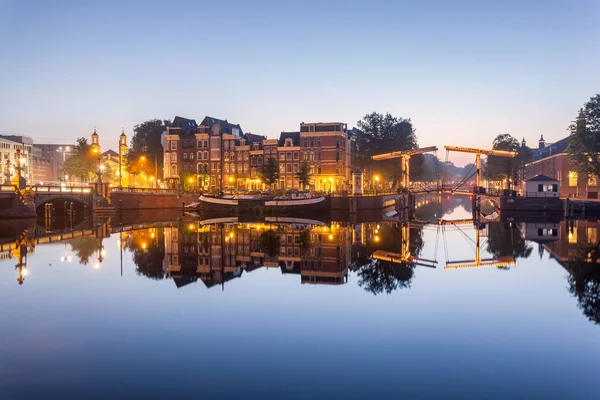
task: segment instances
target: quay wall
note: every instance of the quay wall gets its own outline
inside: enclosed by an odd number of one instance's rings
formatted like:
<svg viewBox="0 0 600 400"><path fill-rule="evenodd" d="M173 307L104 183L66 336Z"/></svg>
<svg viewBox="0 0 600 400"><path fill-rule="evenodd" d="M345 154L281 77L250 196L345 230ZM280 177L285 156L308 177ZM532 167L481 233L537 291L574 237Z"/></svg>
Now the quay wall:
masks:
<svg viewBox="0 0 600 400"><path fill-rule="evenodd" d="M28 204L24 204L15 192L8 192L6 193L0 193L0 218L36 218L36 211L32 201L27 201Z"/></svg>
<svg viewBox="0 0 600 400"><path fill-rule="evenodd" d="M156 209L177 209L182 207L182 201L187 205L197 201L198 195L184 194L180 195L174 194L138 193L118 192L113 192L109 194L109 199L111 206L125 210Z"/></svg>

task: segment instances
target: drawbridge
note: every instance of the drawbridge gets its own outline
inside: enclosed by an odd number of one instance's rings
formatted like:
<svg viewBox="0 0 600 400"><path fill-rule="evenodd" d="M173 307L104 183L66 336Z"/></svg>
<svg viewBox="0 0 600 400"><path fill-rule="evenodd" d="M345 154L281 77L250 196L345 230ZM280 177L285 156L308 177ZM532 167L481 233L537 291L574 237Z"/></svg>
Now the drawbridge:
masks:
<svg viewBox="0 0 600 400"><path fill-rule="evenodd" d="M431 193L465 195L478 195L486 192L482 188L481 155L514 158L517 154L517 152L494 149L483 149L466 147L452 146L445 146L446 154L446 158L441 169L437 153L438 147L433 146L416 149L385 153L372 156L372 160L379 161L394 159L400 159L400 186L401 190L410 192L414 194L427 193ZM427 183L418 183L412 184L410 177L410 160L411 156L419 154L429 153L430 152L435 153L435 165L436 181ZM467 173L456 182L454 181L448 182L447 175L448 158L451 151L456 152L475 154L475 163ZM474 183L471 181L475 179Z"/></svg>

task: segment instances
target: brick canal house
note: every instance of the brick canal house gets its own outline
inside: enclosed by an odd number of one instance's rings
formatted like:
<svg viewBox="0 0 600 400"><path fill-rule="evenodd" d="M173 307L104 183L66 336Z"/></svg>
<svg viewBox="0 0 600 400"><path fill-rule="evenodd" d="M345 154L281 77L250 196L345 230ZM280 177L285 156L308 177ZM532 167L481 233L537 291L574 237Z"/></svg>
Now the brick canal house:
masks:
<svg viewBox="0 0 600 400"><path fill-rule="evenodd" d="M350 190L351 141L348 135L346 124L337 122L331 123L301 123L299 132L281 132L279 139L269 139L264 136L248 133L244 134L239 124L234 124L208 116L198 125L195 120L179 117L175 117L171 126L163 133L162 140L164 155L164 179L171 187L181 182L182 176L199 189L205 190L226 191L227 189L256 190L264 189L265 185L260 178L258 172L267 158L274 158L278 161L280 172L279 180L275 186L279 189L301 189L297 176L302 162L306 161L310 168L310 189L330 192Z"/></svg>
<svg viewBox="0 0 600 400"><path fill-rule="evenodd" d="M572 163L567 152L568 146L568 137L551 144L546 143L542 135L538 143L538 148L532 151L533 161L524 167L524 179L532 178L537 175L544 175L555 179L559 181L560 193L560 197L568 197L586 199L597 199L600 189L597 177L584 175L578 172L577 166Z"/></svg>

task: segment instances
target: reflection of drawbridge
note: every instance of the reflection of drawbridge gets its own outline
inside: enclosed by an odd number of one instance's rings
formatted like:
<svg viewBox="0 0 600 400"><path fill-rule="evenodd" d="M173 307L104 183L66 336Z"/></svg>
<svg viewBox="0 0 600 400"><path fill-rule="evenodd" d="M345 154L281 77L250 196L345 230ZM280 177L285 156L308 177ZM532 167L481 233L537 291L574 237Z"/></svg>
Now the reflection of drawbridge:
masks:
<svg viewBox="0 0 600 400"><path fill-rule="evenodd" d="M377 250L372 254L372 258L379 260L402 264L406 263L426 267L435 268L437 263L437 259L431 260L418 257L412 254L410 250L410 222L406 222L401 224L401 238L402 236L400 253L390 252L382 250ZM427 224L422 221L416 221L417 224L423 225ZM437 254L437 239L436 244L435 254Z"/></svg>
<svg viewBox="0 0 600 400"><path fill-rule="evenodd" d="M446 265L444 269L456 269L486 267L496 267L500 268L515 265L516 261L514 257L510 256L494 258L481 258L481 252L482 238L484 229L488 221L483 222L472 219L463 219L459 220L439 220L436 225L436 238L434 252L434 260L425 259L413 255L410 250L410 223L406 222L402 224L402 239L400 253L391 252L383 250L377 250L371 255L374 259L403 264L408 264L436 268L438 247L440 232L443 238L446 261ZM446 230L449 226L454 227L461 233L464 238L472 244L474 249L475 255L474 259L468 260L464 260L450 261L446 236ZM471 225L475 227L475 239L472 238L459 227L465 225ZM423 221L416 221L416 223L425 226L433 227L435 224L429 224Z"/></svg>
<svg viewBox="0 0 600 400"><path fill-rule="evenodd" d="M516 261L514 257L510 256L495 258L481 258L481 240L482 232L485 227L485 222L479 222L472 219L466 219L462 220L440 220L438 223L438 233L441 226L444 242L444 246L446 258L446 264L445 269L458 269L484 267L505 267L515 265ZM475 256L473 260L468 260L450 261L449 259L447 242L445 232L446 226L454 226L466 239L474 244ZM458 225L475 225L475 240L468 236Z"/></svg>

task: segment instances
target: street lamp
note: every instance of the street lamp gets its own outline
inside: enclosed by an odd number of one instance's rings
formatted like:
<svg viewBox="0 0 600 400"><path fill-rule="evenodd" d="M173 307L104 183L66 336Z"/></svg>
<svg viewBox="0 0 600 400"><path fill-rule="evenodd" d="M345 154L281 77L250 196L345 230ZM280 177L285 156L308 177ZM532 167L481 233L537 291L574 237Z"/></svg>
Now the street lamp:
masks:
<svg viewBox="0 0 600 400"><path fill-rule="evenodd" d="M99 167L97 174L98 176L98 181L99 185L102 185L102 173L104 172L105 168L106 167L102 164L100 164Z"/></svg>
<svg viewBox="0 0 600 400"><path fill-rule="evenodd" d="M375 187L375 194L377 194L378 187L380 179L380 178L377 174L375 177L376 184Z"/></svg>
<svg viewBox="0 0 600 400"><path fill-rule="evenodd" d="M330 193L332 193L333 178L331 177L329 178L330 186Z"/></svg>

